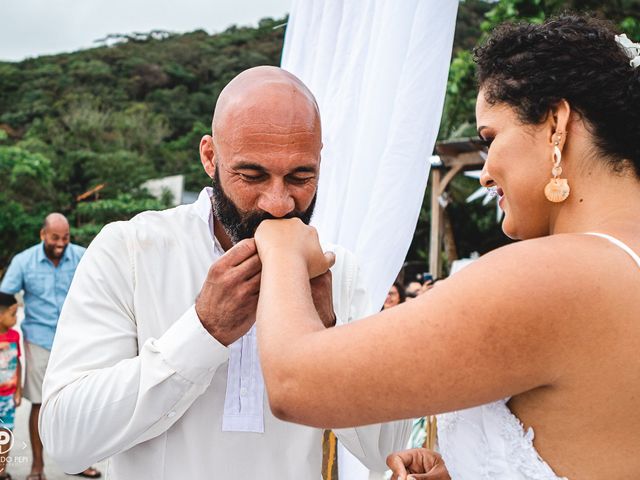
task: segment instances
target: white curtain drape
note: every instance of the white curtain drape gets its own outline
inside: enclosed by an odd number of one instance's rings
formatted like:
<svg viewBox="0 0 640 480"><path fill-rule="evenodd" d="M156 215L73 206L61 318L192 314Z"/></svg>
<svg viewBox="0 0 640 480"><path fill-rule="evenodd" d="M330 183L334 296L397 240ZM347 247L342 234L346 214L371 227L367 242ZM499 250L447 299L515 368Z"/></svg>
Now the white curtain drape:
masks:
<svg viewBox="0 0 640 480"><path fill-rule="evenodd" d="M321 109L324 143L318 201L313 221L324 241L339 243L358 255L375 307L380 308L390 286L401 267L412 238L429 174L429 162L439 127L451 54L457 7L457 0L293 0L283 50L282 67L302 79L315 95Z"/></svg>
<svg viewBox="0 0 640 480"><path fill-rule="evenodd" d="M374 309L379 311L389 288L403 264L416 225L429 172L429 161L439 128L451 55L458 0L293 0L284 43L282 67L299 77L315 95L321 111L324 142L317 207L313 220L323 241L341 244L356 254L367 282ZM366 479L369 473L342 447L339 456L340 478L344 480Z"/></svg>

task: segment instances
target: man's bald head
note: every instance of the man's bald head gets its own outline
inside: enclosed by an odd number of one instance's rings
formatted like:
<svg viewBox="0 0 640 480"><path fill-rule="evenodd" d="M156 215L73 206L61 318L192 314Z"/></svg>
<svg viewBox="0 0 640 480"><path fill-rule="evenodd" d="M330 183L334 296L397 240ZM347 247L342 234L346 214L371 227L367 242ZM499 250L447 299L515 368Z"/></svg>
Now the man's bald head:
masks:
<svg viewBox="0 0 640 480"><path fill-rule="evenodd" d="M206 172L213 181L212 207L217 230L221 235L223 249L244 238L252 237L259 222L267 218L286 218L294 216L308 222L312 214L316 196L322 145L320 118L318 106L309 89L295 76L277 67L261 66L242 72L227 85L218 98L212 124L212 135L204 135L199 146L201 162Z"/></svg>
<svg viewBox="0 0 640 480"><path fill-rule="evenodd" d="M277 131L311 132L320 134L320 116L317 103L313 95L303 82L291 73L274 66L259 66L247 70L239 74L223 89L217 101L212 122L212 132L215 140L237 139L238 127L249 124L265 124Z"/></svg>
<svg viewBox="0 0 640 480"><path fill-rule="evenodd" d="M54 212L46 216L40 233L40 237L44 244L44 249L47 257L55 263L61 259L70 240L70 229L68 221L66 217L60 213Z"/></svg>
<svg viewBox="0 0 640 480"><path fill-rule="evenodd" d="M69 224L67 218L61 213L54 212L47 215L44 220L43 225L43 230L50 228L65 228L69 229Z"/></svg>

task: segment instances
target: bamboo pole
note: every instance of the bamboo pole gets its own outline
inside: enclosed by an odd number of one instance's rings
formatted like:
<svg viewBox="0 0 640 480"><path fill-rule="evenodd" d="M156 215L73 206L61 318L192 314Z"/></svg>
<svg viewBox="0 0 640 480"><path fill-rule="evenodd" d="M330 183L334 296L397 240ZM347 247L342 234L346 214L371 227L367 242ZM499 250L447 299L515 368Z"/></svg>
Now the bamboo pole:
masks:
<svg viewBox="0 0 640 480"><path fill-rule="evenodd" d="M429 257L429 269L434 278L438 278L439 274L440 256L440 236L441 228L440 224L441 210L438 199L440 194L440 185L441 173L439 169L432 169L431 200L431 225L430 234Z"/></svg>
<svg viewBox="0 0 640 480"><path fill-rule="evenodd" d="M322 480L338 480L337 444L337 440L335 434L330 430L325 430L323 435L322 448L323 452L322 469Z"/></svg>
<svg viewBox="0 0 640 480"><path fill-rule="evenodd" d="M431 450L435 450L437 442L437 422L435 416L432 415L425 418L425 429L426 433L424 442L423 447Z"/></svg>

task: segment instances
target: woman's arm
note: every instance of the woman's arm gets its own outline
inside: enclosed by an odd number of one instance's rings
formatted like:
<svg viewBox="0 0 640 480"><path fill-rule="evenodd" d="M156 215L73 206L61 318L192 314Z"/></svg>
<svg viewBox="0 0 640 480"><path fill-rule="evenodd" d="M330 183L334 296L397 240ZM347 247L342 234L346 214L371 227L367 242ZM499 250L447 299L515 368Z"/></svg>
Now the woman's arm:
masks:
<svg viewBox="0 0 640 480"><path fill-rule="evenodd" d="M255 237L263 265L258 313L259 348L267 388L273 413L286 420L322 427L344 427L426 415L478 405L553 383L563 370L567 341L574 341L571 314L567 315L567 300L589 297L588 287L578 285L575 257L559 254L557 242L542 240L516 244L486 256L418 298L350 325L331 329L323 328L314 309L308 285L309 270L317 272L323 255L301 222L279 220L260 227ZM571 251L584 254L574 247Z"/></svg>

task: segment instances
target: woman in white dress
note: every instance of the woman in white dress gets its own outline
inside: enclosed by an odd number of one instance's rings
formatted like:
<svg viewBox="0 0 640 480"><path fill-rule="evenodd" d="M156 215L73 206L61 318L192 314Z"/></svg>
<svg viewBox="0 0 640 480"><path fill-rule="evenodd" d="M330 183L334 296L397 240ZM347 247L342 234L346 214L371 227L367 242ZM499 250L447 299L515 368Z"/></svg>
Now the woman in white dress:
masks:
<svg viewBox="0 0 640 480"><path fill-rule="evenodd" d="M480 183L496 189L504 213L503 230L509 236L523 241L495 250L418 298L348 326L325 329L314 308L307 278L323 273L331 263L331 254L322 254L315 231L295 219L264 221L254 236L263 266L257 319L261 359L272 411L283 419L320 427L343 427L439 413L439 441L446 466L453 480L506 479L550 480L639 479L640 471L640 257L640 200L640 51L626 39L616 40L609 25L586 17L565 15L540 24L502 25L476 53L480 89L476 109L479 135L490 147ZM434 457L423 451L409 451L390 457L396 479L428 472Z"/></svg>

